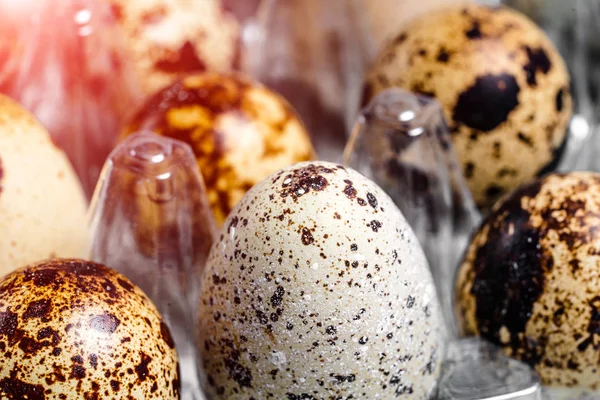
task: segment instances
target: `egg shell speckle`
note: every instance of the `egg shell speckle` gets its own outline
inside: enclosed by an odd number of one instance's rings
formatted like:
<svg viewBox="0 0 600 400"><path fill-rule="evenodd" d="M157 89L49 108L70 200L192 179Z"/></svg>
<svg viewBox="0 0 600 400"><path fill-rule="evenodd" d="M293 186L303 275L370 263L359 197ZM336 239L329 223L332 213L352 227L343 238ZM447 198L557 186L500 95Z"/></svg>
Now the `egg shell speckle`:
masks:
<svg viewBox="0 0 600 400"><path fill-rule="evenodd" d="M193 72L201 72L207 70L228 71L239 64L240 50L239 44L240 27L238 21L225 11L221 0L203 0L199 1L179 0L107 0L111 4L115 18L124 31L125 46L133 62L134 69L144 92L149 94L171 83L176 77Z"/></svg>
<svg viewBox="0 0 600 400"><path fill-rule="evenodd" d="M224 225L220 239L213 247L203 276L198 329L199 352L204 368L205 388L214 399L338 399L343 398L390 399L401 395L408 399L425 399L435 385L442 349L443 326L433 282L423 253L405 219L389 197L376 185L353 170L331 163L315 162L298 164L279 171L255 186L234 209Z"/></svg>
<svg viewBox="0 0 600 400"><path fill-rule="evenodd" d="M50 257L83 257L88 253L89 237L86 215L86 202L83 190L65 154L54 145L48 133L32 115L15 102L7 97L0 95L0 222L0 277L21 266Z"/></svg>
<svg viewBox="0 0 600 400"><path fill-rule="evenodd" d="M237 74L204 73L186 77L152 96L134 117L126 130L126 135L141 130L150 130L156 133L174 138L190 144L195 154L207 188L207 195L217 223L221 225L231 210L251 187L270 174L283 167L297 162L310 160L315 156L309 136L297 114L283 98L265 87Z"/></svg>
<svg viewBox="0 0 600 400"><path fill-rule="evenodd" d="M96 399L179 399L180 388L178 359L169 330L154 306L144 294L126 278L101 264L75 259L58 259L32 265L12 273L0 281L0 398L37 400L77 398Z"/></svg>
<svg viewBox="0 0 600 400"><path fill-rule="evenodd" d="M504 193L512 190L533 178L555 168L566 143L567 126L572 114L572 100L570 92L570 79L563 59L544 32L523 15L504 7L492 8L479 5L470 5L463 7L454 7L419 18L409 24L382 50L367 76L364 91L363 101L367 101L380 91L390 87L399 87L434 97L441 103L452 134L453 143L462 165L463 173L478 205L483 208L489 207Z"/></svg>
<svg viewBox="0 0 600 400"><path fill-rule="evenodd" d="M455 298L455 309L463 334L480 335L503 347L508 355L524 360L535 367L546 385L600 389L598 342L600 338L600 180L600 174L585 172L554 174L522 187L499 202L474 236L457 276Z"/></svg>

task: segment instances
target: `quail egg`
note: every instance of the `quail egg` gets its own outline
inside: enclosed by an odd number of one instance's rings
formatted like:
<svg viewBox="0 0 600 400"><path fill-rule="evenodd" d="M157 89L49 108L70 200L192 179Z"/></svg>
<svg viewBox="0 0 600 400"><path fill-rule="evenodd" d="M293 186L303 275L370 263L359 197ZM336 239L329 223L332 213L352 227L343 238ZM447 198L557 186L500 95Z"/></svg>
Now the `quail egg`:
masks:
<svg viewBox="0 0 600 400"><path fill-rule="evenodd" d="M600 361L598 357L598 344L600 340L600 214L600 174L585 172L574 172L567 174L552 174L524 186L497 203L474 236L458 272L455 288L455 308L461 330L468 335L480 335L502 347L509 356L522 360L535 367L546 385L553 387L600 389Z"/></svg>
<svg viewBox="0 0 600 400"><path fill-rule="evenodd" d="M56 256L65 257L82 257L86 255L89 245L89 238L86 215L86 200L80 183L65 154L55 146L48 133L34 117L15 102L7 97L0 95L0 222L0 276L9 273L14 269L38 260Z"/></svg>
<svg viewBox="0 0 600 400"><path fill-rule="evenodd" d="M148 130L183 141L191 146L195 154L207 188L208 198L217 223L221 225L232 208L253 185L278 169L298 162L313 159L314 153L309 136L296 113L286 101L274 92L237 74L204 73L189 76L156 93L138 111L126 130L126 135L142 130Z"/></svg>
<svg viewBox="0 0 600 400"><path fill-rule="evenodd" d="M476 202L482 208L488 208L503 194L536 177L554 169L565 147L567 126L572 114L572 100L570 92L570 79L563 59L544 32L523 15L504 7L491 8L480 5L468 5L428 14L411 22L382 50L367 76L364 91L364 102L383 89L395 86L437 98L442 105L452 133L452 140L461 163L464 175Z"/></svg>
<svg viewBox="0 0 600 400"><path fill-rule="evenodd" d="M171 400L179 399L180 386L178 360L169 329L149 299L126 278L101 264L75 259L56 259L35 264L13 272L0 281L0 399L64 399L69 398L102 399L152 399Z"/></svg>
<svg viewBox="0 0 600 400"><path fill-rule="evenodd" d="M227 218L219 239L213 246L204 272L199 306L198 341L199 356L204 369L203 379L206 391L214 399L326 399L351 398L392 399L401 396L408 399L426 399L436 384L442 353L444 330L433 281L424 255L413 232L392 200L376 185L352 169L326 162L308 162L287 167L271 175L251 189Z"/></svg>
<svg viewBox="0 0 600 400"><path fill-rule="evenodd" d="M208 70L227 71L233 68L238 62L239 55L240 27L236 19L224 10L221 0L203 0L199 1L179 0L108 0L112 6L114 16L124 31L125 45L131 55L139 82L144 92L149 94L171 83L176 77L186 73Z"/></svg>

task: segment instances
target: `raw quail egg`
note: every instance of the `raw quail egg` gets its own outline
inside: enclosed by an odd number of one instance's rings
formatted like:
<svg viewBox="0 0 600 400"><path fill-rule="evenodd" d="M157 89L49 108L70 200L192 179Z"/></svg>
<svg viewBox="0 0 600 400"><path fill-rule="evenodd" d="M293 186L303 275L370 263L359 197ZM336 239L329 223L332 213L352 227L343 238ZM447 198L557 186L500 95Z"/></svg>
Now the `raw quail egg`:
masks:
<svg viewBox="0 0 600 400"><path fill-rule="evenodd" d="M107 0L112 4L114 16L123 29L126 47L131 55L142 89L147 93L151 93L171 83L174 79L182 74L207 70L228 71L238 63L239 53L240 27L235 18L224 10L221 0L203 0L199 1L179 0Z"/></svg>
<svg viewBox="0 0 600 400"><path fill-rule="evenodd" d="M177 354L169 330L154 306L141 290L133 285L128 279L101 264L75 259L58 259L32 265L13 272L0 281L0 398L37 400L77 398L86 399L151 399L172 400L179 399L180 386Z"/></svg>
<svg viewBox="0 0 600 400"><path fill-rule="evenodd" d="M0 222L0 276L9 273L14 269L38 260L56 256L65 257L84 257L88 251L89 241L86 214L86 200L81 186L65 154L55 146L47 132L33 116L9 98L0 95Z"/></svg>
<svg viewBox="0 0 600 400"><path fill-rule="evenodd" d="M395 204L379 187L353 170L331 163L315 162L295 164L271 175L251 189L227 218L219 240L213 245L203 277L199 307L198 346L206 392L214 399L331 399L352 398L391 399L401 396L408 399L427 399L438 377L444 330L435 290L426 260L414 234Z"/></svg>
<svg viewBox="0 0 600 400"><path fill-rule="evenodd" d="M564 61L543 31L521 14L504 7L493 8L477 5L469 5L429 14L410 22L382 51L367 75L363 101L368 101L381 90L395 86L435 97L442 105L452 133L453 143L462 165L464 175L478 205L483 208L489 207L504 193L513 189L535 177L555 168L566 143L567 126L572 113L572 100L569 87L570 80Z"/></svg>
<svg viewBox="0 0 600 400"><path fill-rule="evenodd" d="M217 222L220 226L232 208L253 185L278 169L298 162L313 159L314 153L309 136L296 113L284 99L270 90L239 75L230 74L205 73L186 77L153 95L134 117L126 131L127 135L142 130L148 130L186 142L192 147L205 182L209 201Z"/></svg>
<svg viewBox="0 0 600 400"><path fill-rule="evenodd" d="M503 347L509 356L522 360L535 367L546 385L553 387L580 387L600 390L600 361L598 357L598 345L600 338L600 198L600 174L585 172L575 172L567 174L553 174L522 187L496 204L487 218L474 236L458 272L455 288L455 308L459 324L464 334L482 336Z"/></svg>

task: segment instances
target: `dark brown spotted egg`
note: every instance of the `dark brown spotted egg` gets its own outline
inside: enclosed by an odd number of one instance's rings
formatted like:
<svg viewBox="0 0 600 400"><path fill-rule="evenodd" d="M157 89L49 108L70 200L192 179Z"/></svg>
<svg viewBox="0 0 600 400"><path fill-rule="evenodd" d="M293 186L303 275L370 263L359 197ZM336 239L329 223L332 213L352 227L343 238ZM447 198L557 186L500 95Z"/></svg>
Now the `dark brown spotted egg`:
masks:
<svg viewBox="0 0 600 400"><path fill-rule="evenodd" d="M491 206L503 193L508 192L535 177L555 168L566 143L567 126L572 114L572 100L569 87L570 80L564 61L545 33L526 17L507 8L491 8L479 5L468 5L428 14L413 21L385 46L367 76L363 102L367 101L380 91L390 87L398 87L435 97L442 105L452 133L452 140L462 165L464 175L476 202L482 209Z"/></svg>
<svg viewBox="0 0 600 400"><path fill-rule="evenodd" d="M39 263L13 272L0 281L0 398L40 400L51 399L151 399L172 400L179 399L180 388L178 359L169 330L154 306L146 296L126 278L103 265L76 259L59 259Z"/></svg>
<svg viewBox="0 0 600 400"><path fill-rule="evenodd" d="M396 206L380 188L354 170L330 163L315 162L297 164L279 171L256 185L234 209L226 221L220 237L211 250L201 289L198 337L199 354L204 368L204 386L211 399L335 399L348 398L391 399L400 396L407 399L425 399L434 387L439 371L443 331L438 302L426 260L414 234Z"/></svg>
<svg viewBox="0 0 600 400"><path fill-rule="evenodd" d="M600 389L600 361L598 354L600 339L600 222L600 173L576 172L564 175L554 174L522 187L498 203L474 236L458 272L455 289L455 307L460 327L465 335L480 335L503 347L508 355L525 361L536 368L546 385L560 387L577 387Z"/></svg>

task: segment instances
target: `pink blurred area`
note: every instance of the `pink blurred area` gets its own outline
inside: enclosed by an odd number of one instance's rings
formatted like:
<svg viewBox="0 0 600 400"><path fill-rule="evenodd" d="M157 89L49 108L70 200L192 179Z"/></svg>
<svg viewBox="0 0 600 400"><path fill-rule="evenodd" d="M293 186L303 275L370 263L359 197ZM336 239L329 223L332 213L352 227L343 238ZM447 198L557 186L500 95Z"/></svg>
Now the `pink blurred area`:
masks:
<svg viewBox="0 0 600 400"><path fill-rule="evenodd" d="M49 131L56 144L65 150L81 180L86 194L91 195L105 159L114 146L128 112L140 99L131 74L126 68L118 28L113 20L109 2L90 0L0 0L0 91L19 101L24 107L33 112Z"/></svg>

